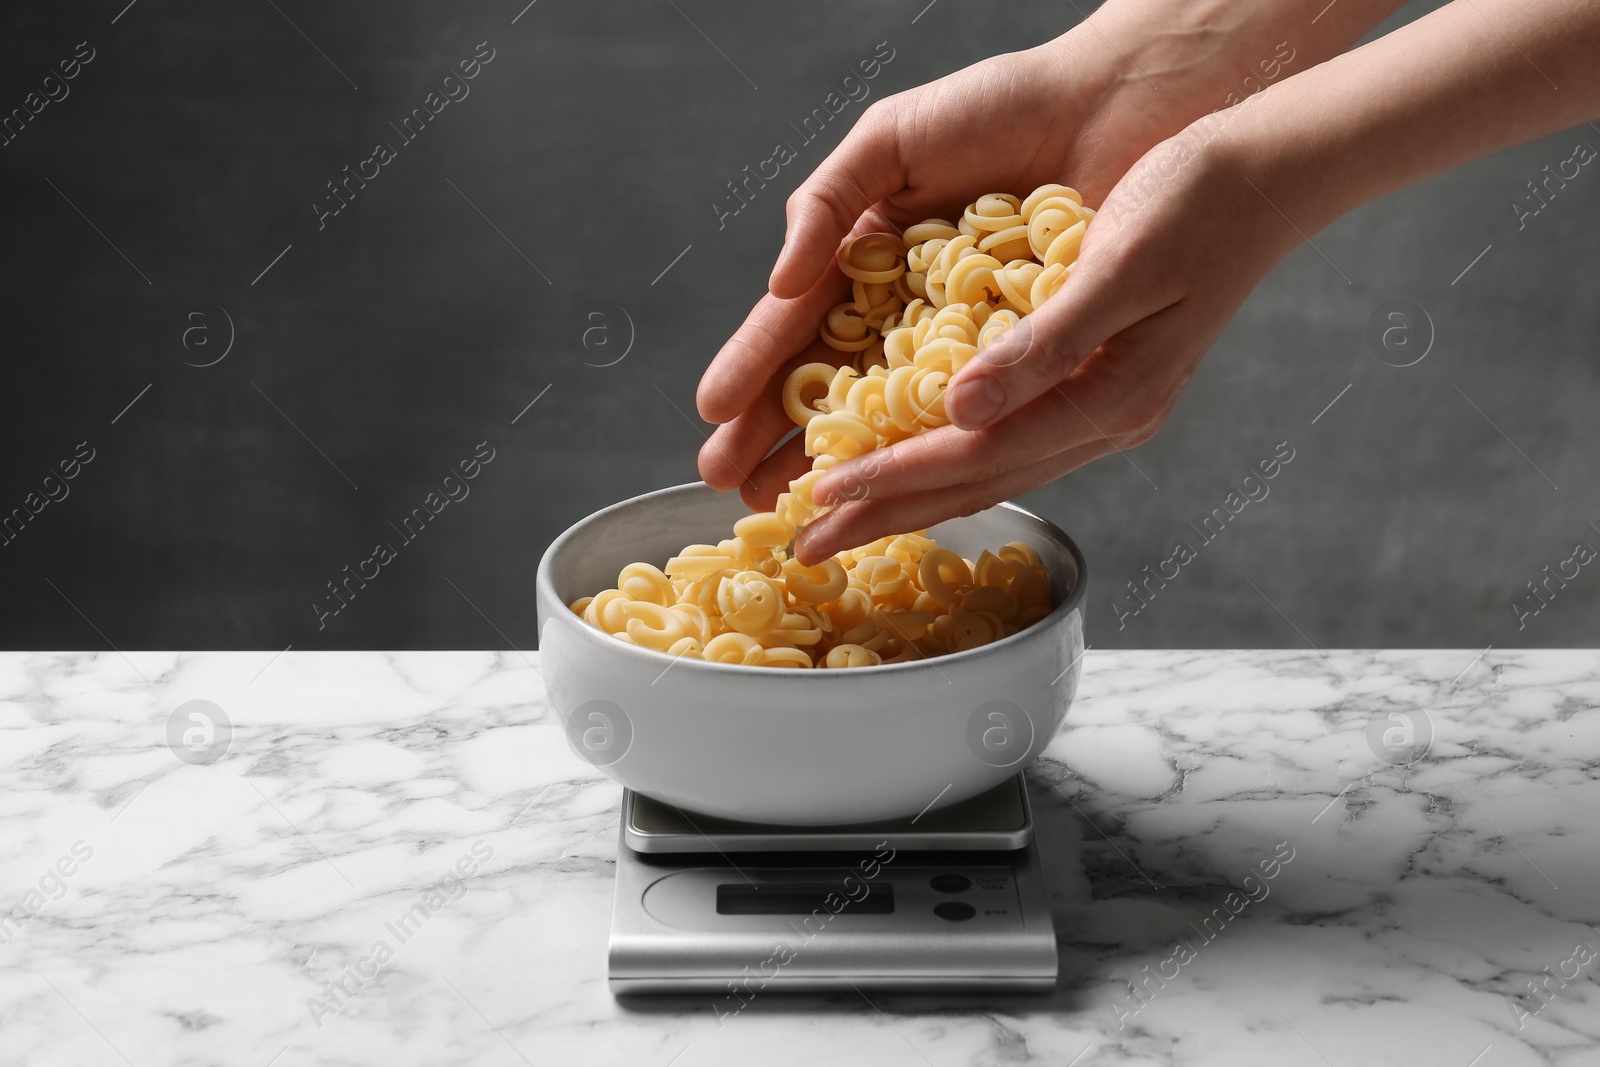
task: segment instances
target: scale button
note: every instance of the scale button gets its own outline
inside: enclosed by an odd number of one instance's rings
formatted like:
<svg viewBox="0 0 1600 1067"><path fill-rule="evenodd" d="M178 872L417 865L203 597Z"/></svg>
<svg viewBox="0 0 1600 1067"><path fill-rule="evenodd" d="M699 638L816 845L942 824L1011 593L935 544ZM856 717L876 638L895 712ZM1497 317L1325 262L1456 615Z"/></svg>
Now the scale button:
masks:
<svg viewBox="0 0 1600 1067"><path fill-rule="evenodd" d="M936 905L933 910L936 916L949 921L965 921L977 914L973 906L964 902L951 900L942 902Z"/></svg>
<svg viewBox="0 0 1600 1067"><path fill-rule="evenodd" d="M963 875L955 874L941 874L933 877L930 881L930 885L934 890L944 893L960 893L972 887L972 881Z"/></svg>

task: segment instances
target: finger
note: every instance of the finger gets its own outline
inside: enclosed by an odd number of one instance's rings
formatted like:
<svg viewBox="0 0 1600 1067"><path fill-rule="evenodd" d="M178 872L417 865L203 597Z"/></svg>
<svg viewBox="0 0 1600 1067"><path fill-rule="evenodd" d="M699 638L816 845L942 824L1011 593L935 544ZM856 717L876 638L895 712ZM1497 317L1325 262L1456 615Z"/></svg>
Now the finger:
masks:
<svg viewBox="0 0 1600 1067"><path fill-rule="evenodd" d="M713 360L701 380L696 402L703 419L716 423L729 421L748 407L759 390L753 387L776 361L786 359L817 340L820 325L829 310L850 297L850 283L835 264L805 297L795 300L781 300L770 295L759 301L744 323ZM895 220L875 206L860 217L849 236L875 232L904 232ZM838 358L818 359L800 362L843 362Z"/></svg>
<svg viewBox="0 0 1600 1067"><path fill-rule="evenodd" d="M798 356L779 367L742 412L716 429L700 451L699 467L702 478L714 488L726 490L737 487L783 437L797 427L781 406L784 383L793 370L806 363L818 362L839 365L846 356L817 340Z"/></svg>
<svg viewBox="0 0 1600 1067"><path fill-rule="evenodd" d="M812 458L805 454L803 436L795 436L755 467L751 478L741 488L741 494L747 505L757 512L774 511L777 496L788 489L789 483L811 468Z"/></svg>
<svg viewBox="0 0 1600 1067"><path fill-rule="evenodd" d="M702 479L713 488L724 491L742 487L751 478L756 467L783 435L782 426L768 425L770 419L764 402L760 402L760 408L753 408L733 421L716 428L698 453L698 468ZM762 439L767 442L764 448L758 444Z"/></svg>
<svg viewBox="0 0 1600 1067"><path fill-rule="evenodd" d="M1092 435L1084 419L1057 398L1045 397L1001 424L972 432L948 425L840 463L827 471L815 486L814 499L820 504L833 507L846 501L911 493L985 480L1083 443Z"/></svg>
<svg viewBox="0 0 1600 1067"><path fill-rule="evenodd" d="M862 214L906 185L906 175L898 134L897 106L885 100L868 109L839 145L789 198L785 207L788 221L784 244L769 280L769 290L778 297L795 297L809 290L825 272L841 240L851 233Z"/></svg>
<svg viewBox="0 0 1600 1067"><path fill-rule="evenodd" d="M971 514L1039 486L1113 451L1115 447L1103 440L1074 448L985 482L889 497L873 497L844 503L805 527L795 543L796 556L803 565L812 566L838 552L871 542L884 536L923 529L949 519Z"/></svg>
<svg viewBox="0 0 1600 1067"><path fill-rule="evenodd" d="M1124 438L1147 423L1149 414L1171 390L1162 364L1149 353L1166 350L1134 341L1143 330L1138 328L1098 351L1092 361L1078 372L999 423L974 431L948 425L837 464L818 479L813 498L826 506L847 500L908 494L990 480L1043 459L1098 441L1110 441L1114 447L1127 447L1136 442Z"/></svg>
<svg viewBox="0 0 1600 1067"><path fill-rule="evenodd" d="M769 381L775 369L817 340L818 328L829 310L847 297L850 288L848 279L836 267L824 273L805 295L783 300L770 294L762 298L709 364L697 389L696 406L702 418L711 423L726 423L747 409Z"/></svg>
<svg viewBox="0 0 1600 1067"><path fill-rule="evenodd" d="M970 430L989 426L1051 390L1110 338L1173 305L1180 294L1165 286L1139 284L1114 258L1115 251L1094 257L1090 248L1059 291L976 355L953 377L946 395L946 411L954 425Z"/></svg>

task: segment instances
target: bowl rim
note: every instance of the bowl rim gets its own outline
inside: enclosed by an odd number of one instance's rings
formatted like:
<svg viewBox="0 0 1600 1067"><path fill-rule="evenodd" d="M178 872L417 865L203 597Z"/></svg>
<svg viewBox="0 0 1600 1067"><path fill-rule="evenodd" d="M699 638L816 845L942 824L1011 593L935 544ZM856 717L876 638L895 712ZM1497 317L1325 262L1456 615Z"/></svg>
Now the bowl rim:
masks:
<svg viewBox="0 0 1600 1067"><path fill-rule="evenodd" d="M582 640L595 642L594 647L636 658L643 664L680 665L691 672L734 677L765 677L795 679L829 679L833 685L852 677L880 677L909 669L936 669L945 662L957 665L983 657L1002 654L1006 648L1060 622L1083 605L1088 582L1087 564L1079 545L1055 523L1008 500L990 506L1015 512L1042 525L1072 555L1079 577L1071 593L1049 615L1017 633L971 649L916 660L845 669L804 669L723 663L674 655L619 640L583 620L552 590L553 557L587 525L623 508L636 506L653 498L701 490L717 493L702 480L665 487L616 502L575 522L549 543L536 569L536 608L543 592L562 610L538 627L541 643L545 626L564 615L563 625L583 634Z"/></svg>

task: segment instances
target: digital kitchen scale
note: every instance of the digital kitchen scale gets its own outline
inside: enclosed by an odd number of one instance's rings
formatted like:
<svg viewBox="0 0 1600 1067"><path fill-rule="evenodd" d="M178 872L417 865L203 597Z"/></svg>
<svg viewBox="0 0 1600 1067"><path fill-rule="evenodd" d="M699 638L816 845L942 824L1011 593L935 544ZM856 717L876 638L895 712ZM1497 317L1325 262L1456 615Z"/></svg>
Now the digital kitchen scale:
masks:
<svg viewBox="0 0 1600 1067"><path fill-rule="evenodd" d="M1050 990L1057 980L1057 952L1024 777L1020 774L979 796L912 819L875 825L820 828L773 827L704 817L625 790L609 956L609 985L616 994L709 993L722 994L732 1012L761 992L849 989L904 990Z"/></svg>

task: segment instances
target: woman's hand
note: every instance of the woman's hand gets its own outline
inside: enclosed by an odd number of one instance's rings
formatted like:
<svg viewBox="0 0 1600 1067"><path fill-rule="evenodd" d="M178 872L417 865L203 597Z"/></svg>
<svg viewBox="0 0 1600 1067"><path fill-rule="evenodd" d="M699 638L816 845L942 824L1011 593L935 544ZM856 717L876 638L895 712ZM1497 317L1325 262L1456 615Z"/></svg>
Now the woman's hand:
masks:
<svg viewBox="0 0 1600 1067"><path fill-rule="evenodd" d="M808 563L850 546L973 511L1039 485L1112 450L1130 448L1154 435L1202 356L1258 281L1296 244L1361 203L1475 157L1600 115L1600 79L1592 59L1600 45L1600 8L1576 0L1457 0L1367 45L1286 80L1243 104L1206 118L1146 154L1112 190L1086 233L1073 274L1055 295L961 368L946 392L946 411L953 424L837 465L815 483L814 500L839 506L804 530L795 553ZM1463 113L1475 121L1451 125Z"/></svg>
<svg viewBox="0 0 1600 1067"><path fill-rule="evenodd" d="M1089 204L1110 184L1067 285L958 372L945 397L951 425L837 465L816 483L814 498L835 508L802 531L795 554L807 564L854 545L973 511L1048 481L1096 457L1141 443L1158 429L1198 361L1260 278L1296 243L1360 203L1481 155L1587 120L1600 112L1600 82L1592 59L1600 43L1600 9L1582 0L1457 0L1347 54L1323 63L1396 5L1394 0L1350 0L1323 8L1321 35L1303 48L1305 70L1157 145L1117 180L1122 151L1208 95L1206 57L1232 63L1253 47L1244 25L1259 20L1275 38L1296 7L1263 0L1111 0L1073 33L1045 48L993 60L875 106L835 153L790 200L790 230L767 296L717 357L700 385L700 412L721 426L701 454L702 475L715 487L743 486L746 501L763 510L808 462L797 439L767 455L789 426L777 398L791 366L832 353L811 343L822 315L846 290L832 257L840 237L953 209L984 191L1016 191L1054 180L1084 189ZM1152 69L1162 81L1158 98L1141 92L1131 75L1110 78L1084 45L1089 30L1153 87Z"/></svg>
<svg viewBox="0 0 1600 1067"><path fill-rule="evenodd" d="M847 298L848 283L832 261L840 242L849 234L896 229L931 216L952 216L979 194L994 191L1022 193L1052 181L1072 186L1097 205L1150 147L1227 103L1341 51L1397 5L1400 0L1341 0L1308 26L1303 10L1279 0L1108 0L1088 20L1044 46L983 61L953 75L877 102L788 202L788 233L765 296L714 359L699 385L699 414L719 426L700 453L700 474L712 487L740 490L753 509L770 510L778 493L811 465L798 439L772 450L794 428L780 408L781 387L790 370L804 362L839 362L838 353L817 342L817 329L828 309Z"/></svg>
<svg viewBox="0 0 1600 1067"><path fill-rule="evenodd" d="M1202 357L1255 285L1301 237L1269 201L1226 136L1188 131L1148 152L1109 195L1085 237L1077 263L1063 289L961 368L946 393L946 410L953 424L838 464L816 482L814 499L835 509L805 528L795 550L804 563L891 533L919 529L959 514L968 514L1043 484L1098 457L1137 446L1155 434ZM1224 129L1236 111L1208 118L1200 129Z"/></svg>
<svg viewBox="0 0 1600 1067"><path fill-rule="evenodd" d="M1132 145L1157 139L1147 112L1130 104L1119 108L1103 103L1116 78L1099 56L1064 38L1033 50L987 60L940 80L881 101L869 108L838 148L788 200L789 234L770 280L771 290L717 355L701 381L697 401L702 417L721 424L701 452L700 470L707 483L724 490L739 486L753 509L768 510L789 481L810 467L798 439L768 458L768 453L792 427L779 402L782 382L794 367L806 362L840 362L840 354L818 342L818 327L829 309L849 297L849 283L833 261L841 240L853 233L900 229L968 202L973 190L1028 189L1072 175L1089 196L1104 195L1128 161L1119 158ZM1141 95L1137 88L1123 87L1125 97Z"/></svg>

